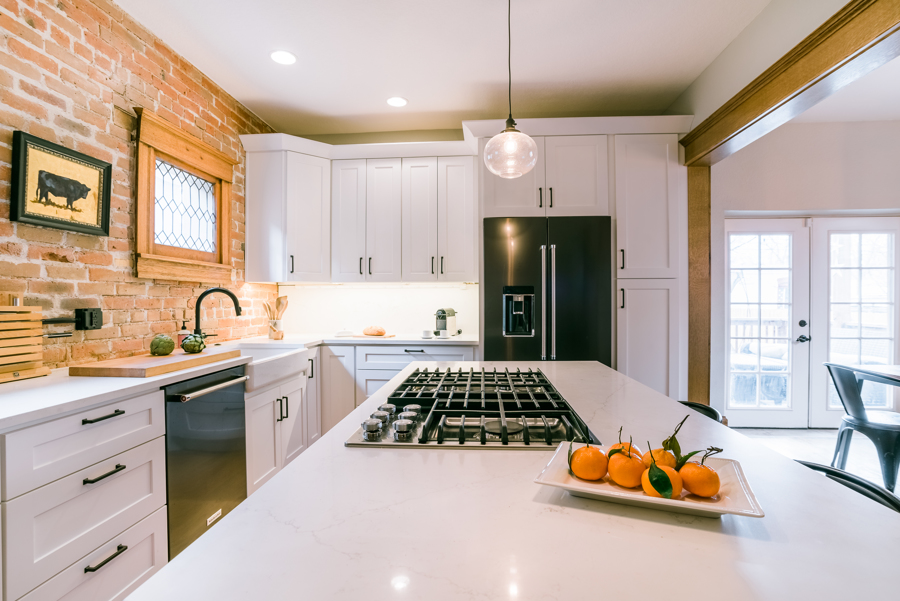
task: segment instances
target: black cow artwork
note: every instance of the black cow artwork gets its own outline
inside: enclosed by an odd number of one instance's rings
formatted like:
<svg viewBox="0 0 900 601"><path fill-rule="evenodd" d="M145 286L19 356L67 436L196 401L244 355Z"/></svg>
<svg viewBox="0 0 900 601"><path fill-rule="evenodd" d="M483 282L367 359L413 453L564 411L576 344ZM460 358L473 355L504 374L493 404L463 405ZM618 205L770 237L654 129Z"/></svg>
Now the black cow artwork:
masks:
<svg viewBox="0 0 900 601"><path fill-rule="evenodd" d="M71 210L80 211L74 207L74 203L78 200L85 199L90 191L90 187L76 180L61 176L41 170L38 170L38 183L36 192L38 201L45 204L53 204L49 197L53 196L65 198L66 202L66 207Z"/></svg>
<svg viewBox="0 0 900 601"><path fill-rule="evenodd" d="M25 223L98 235L109 235L110 190L111 186L111 164L17 130L13 136L13 165L11 219Z"/></svg>

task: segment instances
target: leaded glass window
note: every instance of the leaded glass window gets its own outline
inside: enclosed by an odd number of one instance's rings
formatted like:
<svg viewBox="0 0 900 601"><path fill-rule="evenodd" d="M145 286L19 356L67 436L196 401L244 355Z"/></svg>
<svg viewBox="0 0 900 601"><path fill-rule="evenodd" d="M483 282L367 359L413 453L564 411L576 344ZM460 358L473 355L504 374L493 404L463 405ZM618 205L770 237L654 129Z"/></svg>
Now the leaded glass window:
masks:
<svg viewBox="0 0 900 601"><path fill-rule="evenodd" d="M201 178L162 160L156 158L155 173L155 223L154 240L158 244L197 251L215 253L217 249L217 207L215 183Z"/></svg>

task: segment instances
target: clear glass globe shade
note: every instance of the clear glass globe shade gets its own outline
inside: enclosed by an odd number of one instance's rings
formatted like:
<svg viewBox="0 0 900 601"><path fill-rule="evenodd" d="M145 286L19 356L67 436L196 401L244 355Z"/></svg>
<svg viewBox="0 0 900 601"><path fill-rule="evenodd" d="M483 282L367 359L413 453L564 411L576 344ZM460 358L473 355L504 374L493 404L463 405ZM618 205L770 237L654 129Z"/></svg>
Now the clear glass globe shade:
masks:
<svg viewBox="0 0 900 601"><path fill-rule="evenodd" d="M519 177L529 172L535 166L537 159L537 146L532 138L518 131L504 131L492 138L484 148L484 161L487 168L496 175L502 178L511 179Z"/></svg>

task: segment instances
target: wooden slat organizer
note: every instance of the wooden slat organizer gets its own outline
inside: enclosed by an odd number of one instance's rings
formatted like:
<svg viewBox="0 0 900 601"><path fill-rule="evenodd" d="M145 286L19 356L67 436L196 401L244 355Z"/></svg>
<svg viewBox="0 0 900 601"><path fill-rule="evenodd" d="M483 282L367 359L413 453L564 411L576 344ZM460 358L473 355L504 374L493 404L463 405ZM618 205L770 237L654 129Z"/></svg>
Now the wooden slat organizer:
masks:
<svg viewBox="0 0 900 601"><path fill-rule="evenodd" d="M51 370L43 366L42 337L42 310L38 307L10 306L0 306L0 383L25 379L48 375Z"/></svg>

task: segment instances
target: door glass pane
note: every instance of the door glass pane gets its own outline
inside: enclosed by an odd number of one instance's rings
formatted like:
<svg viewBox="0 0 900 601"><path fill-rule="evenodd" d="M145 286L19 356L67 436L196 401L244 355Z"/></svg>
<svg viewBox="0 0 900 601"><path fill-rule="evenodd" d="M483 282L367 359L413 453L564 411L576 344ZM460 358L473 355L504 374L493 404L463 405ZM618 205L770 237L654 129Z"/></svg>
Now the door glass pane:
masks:
<svg viewBox="0 0 900 601"><path fill-rule="evenodd" d="M791 347L790 326L792 301L791 278L791 234L757 234L729 234L729 251L728 264L730 272L729 309L730 352L727 407L732 408L790 409Z"/></svg>
<svg viewBox="0 0 900 601"><path fill-rule="evenodd" d="M829 361L845 364L894 364L894 269L894 235L890 233L865 233L841 232L829 234L830 319L829 324ZM892 403L887 385L865 382L862 395L866 407L887 408ZM840 401L829 376L828 408L841 409Z"/></svg>

